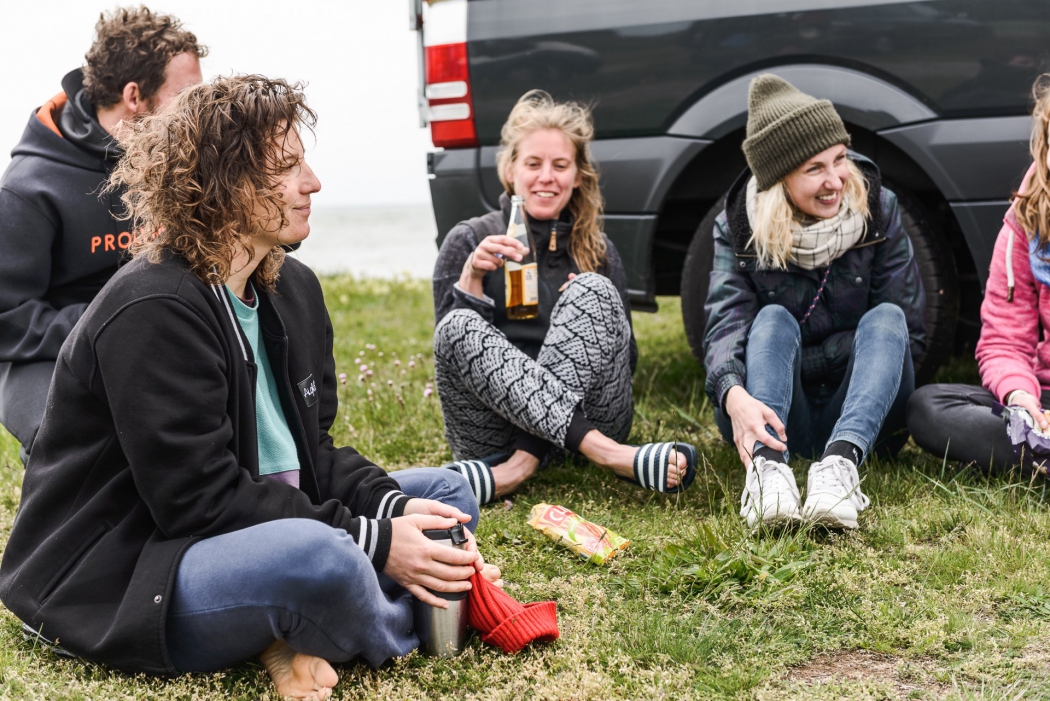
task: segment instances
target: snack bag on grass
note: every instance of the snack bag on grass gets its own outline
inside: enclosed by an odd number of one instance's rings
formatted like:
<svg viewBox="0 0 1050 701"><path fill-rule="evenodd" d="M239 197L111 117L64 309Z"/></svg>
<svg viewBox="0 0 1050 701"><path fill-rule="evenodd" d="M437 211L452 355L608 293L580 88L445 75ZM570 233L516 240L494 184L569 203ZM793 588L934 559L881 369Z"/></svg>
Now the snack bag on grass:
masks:
<svg viewBox="0 0 1050 701"><path fill-rule="evenodd" d="M595 564L602 564L629 545L630 541L599 525L588 521L562 506L541 503L535 505L530 512L529 525L543 533L550 538L576 552L582 557Z"/></svg>

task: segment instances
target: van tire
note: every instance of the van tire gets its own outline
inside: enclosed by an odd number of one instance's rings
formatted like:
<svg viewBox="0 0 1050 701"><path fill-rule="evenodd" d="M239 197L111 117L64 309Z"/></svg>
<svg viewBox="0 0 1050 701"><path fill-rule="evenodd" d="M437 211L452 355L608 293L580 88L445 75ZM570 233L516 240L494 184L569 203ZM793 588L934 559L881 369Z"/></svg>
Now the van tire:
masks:
<svg viewBox="0 0 1050 701"><path fill-rule="evenodd" d="M939 365L950 355L959 311L959 295L957 271L952 251L939 229L932 225L915 200L892 186L887 186L897 194L903 226L910 239L926 292L926 325L927 351L916 365L916 385L930 382ZM724 208L724 195L705 215L691 241L683 266L681 292L682 312L687 340L695 358L704 365L704 335L706 320L704 305L707 295L714 253L713 234L715 220Z"/></svg>

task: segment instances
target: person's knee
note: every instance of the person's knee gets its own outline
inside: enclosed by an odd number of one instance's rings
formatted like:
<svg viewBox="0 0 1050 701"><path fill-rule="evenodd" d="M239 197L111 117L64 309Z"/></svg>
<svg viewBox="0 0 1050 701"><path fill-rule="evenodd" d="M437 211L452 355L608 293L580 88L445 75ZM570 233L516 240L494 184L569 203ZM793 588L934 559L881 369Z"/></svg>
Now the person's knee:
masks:
<svg viewBox="0 0 1050 701"><path fill-rule="evenodd" d="M573 279L572 284L567 287L564 296L571 299L579 296L592 295L600 298L605 301L620 300L619 293L609 278L594 272L586 272L578 275Z"/></svg>
<svg viewBox="0 0 1050 701"><path fill-rule="evenodd" d="M908 339L907 318L900 307L892 303L881 303L864 314L858 327L864 326L876 328L880 334L892 334L900 338Z"/></svg>
<svg viewBox="0 0 1050 701"><path fill-rule="evenodd" d="M798 322L792 314L781 305L772 304L762 307L756 315L749 333L749 343L752 338L781 338L787 340L793 340L798 343L801 337L801 330Z"/></svg>
<svg viewBox="0 0 1050 701"><path fill-rule="evenodd" d="M455 470L444 469L435 471L442 474L438 478L446 481L447 487L447 496L441 499L442 502L455 507L472 518L465 526L472 532L476 531L480 516L477 500L467 478Z"/></svg>
<svg viewBox="0 0 1050 701"><path fill-rule="evenodd" d="M929 442L929 429L937 426L936 396L938 391L938 385L926 385L915 390L908 400L906 411L906 420L909 431L920 445Z"/></svg>
<svg viewBox="0 0 1050 701"><path fill-rule="evenodd" d="M470 484L464 476L456 470L435 469L426 471L432 482L432 487L429 491L435 494L442 494L437 499L443 504L455 507L470 517L470 521L464 524L472 533L478 529L478 520L481 514L478 508L478 499L470 488Z"/></svg>
<svg viewBox="0 0 1050 701"><path fill-rule="evenodd" d="M471 326L484 321L476 311L468 309L455 309L447 314L437 325L434 334L434 348L435 354L444 354L452 345L456 341L462 338L468 331Z"/></svg>
<svg viewBox="0 0 1050 701"><path fill-rule="evenodd" d="M466 478L458 471L442 468L415 468L407 470L394 472L390 475L398 482L402 492L410 497L435 500L455 507L472 518L467 527L474 531L479 517L477 501Z"/></svg>

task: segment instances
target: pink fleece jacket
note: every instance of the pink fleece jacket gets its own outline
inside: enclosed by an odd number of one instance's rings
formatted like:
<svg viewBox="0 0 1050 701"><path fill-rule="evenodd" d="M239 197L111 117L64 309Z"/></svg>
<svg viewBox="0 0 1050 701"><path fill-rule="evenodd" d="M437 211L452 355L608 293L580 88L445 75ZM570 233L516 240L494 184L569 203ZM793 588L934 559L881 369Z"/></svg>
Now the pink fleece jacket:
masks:
<svg viewBox="0 0 1050 701"><path fill-rule="evenodd" d="M1042 387L1050 388L1050 289L1033 277L1029 261L1029 238L1019 225L1012 206L1004 218L1004 223L996 241L981 311L982 329L976 352L982 383L1001 403L1013 390L1024 390L1039 398ZM1013 298L1009 302L1009 269L1013 272ZM1034 164L1023 181L1022 191L1034 172ZM1014 238L1009 262L1007 255L1008 243Z"/></svg>

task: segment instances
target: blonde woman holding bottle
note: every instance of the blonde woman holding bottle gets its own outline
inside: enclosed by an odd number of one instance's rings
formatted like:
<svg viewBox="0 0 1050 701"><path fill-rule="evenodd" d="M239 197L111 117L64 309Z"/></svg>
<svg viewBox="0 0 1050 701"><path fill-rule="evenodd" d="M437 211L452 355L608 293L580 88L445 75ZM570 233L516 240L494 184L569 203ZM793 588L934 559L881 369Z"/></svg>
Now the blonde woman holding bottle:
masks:
<svg viewBox="0 0 1050 701"><path fill-rule="evenodd" d="M559 449L581 454L620 477L656 491L676 492L689 486L695 473L696 449L684 443L655 443L639 447L624 445L633 419L631 379L638 355L632 332L624 268L614 245L600 230L603 205L589 145L594 133L590 111L576 103L558 103L543 91L530 91L517 102L502 130L497 166L505 191L500 198L500 210L457 224L444 240L434 272L435 329L435 374L448 438L456 462L448 466L467 476L481 505L513 492ZM505 265L530 264L535 259L535 317L516 320L509 315ZM536 249L507 234L513 212L512 197L520 202L524 225Z"/></svg>

